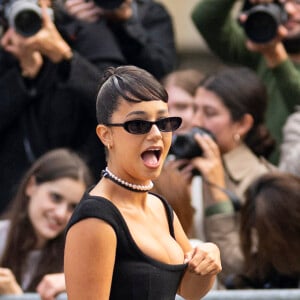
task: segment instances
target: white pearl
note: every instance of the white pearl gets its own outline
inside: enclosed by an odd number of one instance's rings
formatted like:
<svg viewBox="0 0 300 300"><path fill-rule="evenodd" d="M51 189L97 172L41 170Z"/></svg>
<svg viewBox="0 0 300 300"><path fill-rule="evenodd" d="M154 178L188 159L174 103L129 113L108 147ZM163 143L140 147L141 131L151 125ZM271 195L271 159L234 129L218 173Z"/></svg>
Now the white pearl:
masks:
<svg viewBox="0 0 300 300"><path fill-rule="evenodd" d="M150 183L147 185L138 185L130 183L121 179L114 174L106 167L106 171L109 175L111 177L122 185L126 187L129 187L134 190L143 191L147 191L153 188L153 183L151 180Z"/></svg>

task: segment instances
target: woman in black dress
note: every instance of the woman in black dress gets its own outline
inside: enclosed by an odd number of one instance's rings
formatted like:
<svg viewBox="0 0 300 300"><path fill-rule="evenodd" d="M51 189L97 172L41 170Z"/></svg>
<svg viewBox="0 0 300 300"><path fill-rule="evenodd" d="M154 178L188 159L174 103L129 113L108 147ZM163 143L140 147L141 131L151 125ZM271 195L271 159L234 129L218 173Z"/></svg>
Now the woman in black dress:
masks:
<svg viewBox="0 0 300 300"><path fill-rule="evenodd" d="M176 292L187 299L199 299L209 291L213 284L216 276L221 270L219 249L213 243L204 243L193 249L188 240L176 215L166 200L159 196L149 192L153 185L152 180L158 177L171 143L172 133L181 125L181 117L169 117L167 104L168 96L163 87L147 72L134 66L125 66L107 70L97 98L97 113L98 125L96 131L99 138L106 147L107 153L107 167L102 173L102 178L91 190L87 191L75 211L67 229L65 256L65 271L68 300L81 299L128 299L174 300Z"/></svg>

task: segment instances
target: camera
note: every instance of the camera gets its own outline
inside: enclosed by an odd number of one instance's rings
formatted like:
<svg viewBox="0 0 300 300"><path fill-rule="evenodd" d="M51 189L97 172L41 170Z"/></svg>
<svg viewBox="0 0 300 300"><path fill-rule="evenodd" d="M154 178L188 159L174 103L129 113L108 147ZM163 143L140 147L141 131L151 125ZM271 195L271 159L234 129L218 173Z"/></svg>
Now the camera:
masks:
<svg viewBox="0 0 300 300"><path fill-rule="evenodd" d="M12 0L6 1L0 6L1 23L7 26L14 28L16 32L25 37L31 36L37 33L41 29L42 25L42 13L41 8L38 4L38 0ZM50 8L48 8L48 13L53 20L53 10Z"/></svg>
<svg viewBox="0 0 300 300"><path fill-rule="evenodd" d="M198 133L201 135L206 135L204 134L211 136L214 140L214 137L212 133L206 129L201 127L194 127L186 134L181 134L174 136L174 139L171 146L170 153L171 154L175 155L176 159L193 159L191 158L202 156L203 152L196 140L195 141L194 135Z"/></svg>
<svg viewBox="0 0 300 300"><path fill-rule="evenodd" d="M266 43L270 41L276 37L277 33L278 26L285 23L288 18L287 12L285 11L284 7L280 2L276 1L272 3L258 4L252 4L247 0L246 0L241 11L247 15L247 20L243 24L244 30L249 39L257 43Z"/></svg>
<svg viewBox="0 0 300 300"><path fill-rule="evenodd" d="M94 0L95 4L104 9L109 10L113 10L119 7L125 0Z"/></svg>

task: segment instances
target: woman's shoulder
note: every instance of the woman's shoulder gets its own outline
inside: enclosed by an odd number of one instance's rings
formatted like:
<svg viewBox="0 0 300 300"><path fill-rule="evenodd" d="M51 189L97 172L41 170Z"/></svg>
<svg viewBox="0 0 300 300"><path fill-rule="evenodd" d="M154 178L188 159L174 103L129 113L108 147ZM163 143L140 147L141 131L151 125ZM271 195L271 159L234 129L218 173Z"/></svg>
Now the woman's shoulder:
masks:
<svg viewBox="0 0 300 300"><path fill-rule="evenodd" d="M250 176L248 175L259 174L264 173L271 170L271 163L267 163L267 161L255 155L251 150L251 149L244 144L243 144L223 156L223 159L226 170L229 174L235 181L239 181L243 178Z"/></svg>
<svg viewBox="0 0 300 300"><path fill-rule="evenodd" d="M114 230L118 230L119 226L123 220L122 216L119 211L112 202L105 198L101 196L90 195L89 193L85 193L81 200L75 209L69 222L66 228L66 233L70 228L70 227L84 219L90 218L94 218L102 220L106 222L112 226Z"/></svg>

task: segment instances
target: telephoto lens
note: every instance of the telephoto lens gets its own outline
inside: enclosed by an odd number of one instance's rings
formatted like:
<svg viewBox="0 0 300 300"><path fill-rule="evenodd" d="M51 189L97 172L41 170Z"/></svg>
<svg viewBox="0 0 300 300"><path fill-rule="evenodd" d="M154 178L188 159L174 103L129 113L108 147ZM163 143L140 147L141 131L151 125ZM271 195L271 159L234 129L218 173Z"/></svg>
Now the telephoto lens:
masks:
<svg viewBox="0 0 300 300"><path fill-rule="evenodd" d="M247 15L247 19L243 25L245 32L249 39L256 43L266 43L270 41L275 38L277 34L278 26L285 23L287 20L287 14L283 7L280 3L274 2L275 3L259 4L253 6L247 10L242 11Z"/></svg>
<svg viewBox="0 0 300 300"><path fill-rule="evenodd" d="M5 16L8 21L9 26L15 29L16 32L25 37L31 36L37 33L41 29L42 25L42 15L41 8L38 4L36 0L10 0L5 6ZM53 11L49 7L48 12L53 20Z"/></svg>

